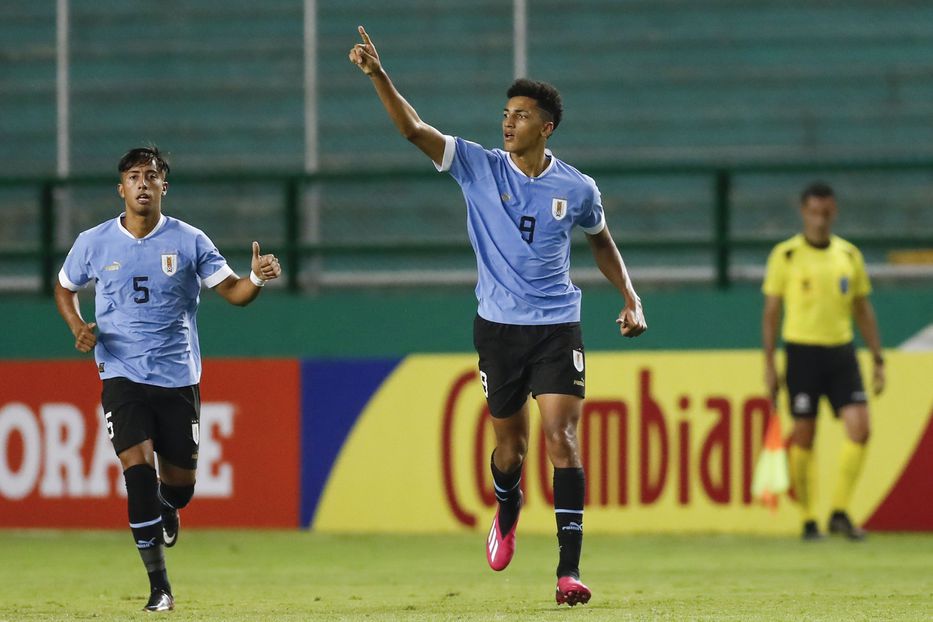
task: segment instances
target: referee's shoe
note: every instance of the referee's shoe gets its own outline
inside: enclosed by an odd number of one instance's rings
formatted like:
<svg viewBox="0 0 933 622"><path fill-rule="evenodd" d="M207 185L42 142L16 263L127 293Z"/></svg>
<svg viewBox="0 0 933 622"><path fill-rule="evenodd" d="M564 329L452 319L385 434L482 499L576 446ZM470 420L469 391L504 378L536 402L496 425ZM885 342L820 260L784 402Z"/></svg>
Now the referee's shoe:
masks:
<svg viewBox="0 0 933 622"><path fill-rule="evenodd" d="M857 541L861 541L865 539L867 535L866 531L854 525L846 512L837 510L832 513L828 525L828 531L832 534L838 534L843 535L850 540Z"/></svg>
<svg viewBox="0 0 933 622"><path fill-rule="evenodd" d="M177 542L180 529L180 518L178 510L170 507L163 503L161 507L161 512L163 531L163 542L165 546L169 548L174 546Z"/></svg>
<svg viewBox="0 0 933 622"><path fill-rule="evenodd" d="M820 532L816 520L808 520L804 522L802 534L802 540L811 542L816 541L822 541L826 536Z"/></svg>

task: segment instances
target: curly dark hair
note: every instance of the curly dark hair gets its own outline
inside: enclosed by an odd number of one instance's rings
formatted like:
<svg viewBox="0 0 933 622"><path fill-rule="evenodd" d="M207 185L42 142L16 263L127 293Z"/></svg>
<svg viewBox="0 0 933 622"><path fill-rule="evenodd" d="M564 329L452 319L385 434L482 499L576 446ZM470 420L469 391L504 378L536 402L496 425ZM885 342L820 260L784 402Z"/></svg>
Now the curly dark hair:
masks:
<svg viewBox="0 0 933 622"><path fill-rule="evenodd" d="M520 97L527 97L535 100L539 108L550 117L549 120L553 122L555 131L561 121L563 108L560 93L555 87L548 83L521 78L514 81L507 91L507 98Z"/></svg>
<svg viewBox="0 0 933 622"><path fill-rule="evenodd" d="M170 167L165 155L154 145L150 145L146 147L140 147L132 149L125 153L120 160L118 166L118 170L121 174L138 165L143 164L147 164L155 160L157 168L164 178L168 176Z"/></svg>

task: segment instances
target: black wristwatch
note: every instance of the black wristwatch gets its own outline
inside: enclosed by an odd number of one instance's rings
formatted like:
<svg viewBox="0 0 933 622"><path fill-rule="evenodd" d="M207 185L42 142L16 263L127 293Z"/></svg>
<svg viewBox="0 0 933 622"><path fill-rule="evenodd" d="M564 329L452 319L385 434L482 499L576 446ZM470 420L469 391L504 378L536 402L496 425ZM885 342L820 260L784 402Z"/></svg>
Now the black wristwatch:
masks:
<svg viewBox="0 0 933 622"><path fill-rule="evenodd" d="M881 355L874 355L873 358L875 365L884 365L884 357Z"/></svg>

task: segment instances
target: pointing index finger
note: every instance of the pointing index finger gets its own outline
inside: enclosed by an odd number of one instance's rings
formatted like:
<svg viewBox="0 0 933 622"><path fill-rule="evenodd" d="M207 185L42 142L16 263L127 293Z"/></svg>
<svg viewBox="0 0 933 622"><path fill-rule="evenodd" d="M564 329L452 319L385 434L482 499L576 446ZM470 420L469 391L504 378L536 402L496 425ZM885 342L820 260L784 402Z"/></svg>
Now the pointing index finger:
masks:
<svg viewBox="0 0 933 622"><path fill-rule="evenodd" d="M371 40L369 36L362 25L358 26L358 31L365 45L370 45L372 44Z"/></svg>

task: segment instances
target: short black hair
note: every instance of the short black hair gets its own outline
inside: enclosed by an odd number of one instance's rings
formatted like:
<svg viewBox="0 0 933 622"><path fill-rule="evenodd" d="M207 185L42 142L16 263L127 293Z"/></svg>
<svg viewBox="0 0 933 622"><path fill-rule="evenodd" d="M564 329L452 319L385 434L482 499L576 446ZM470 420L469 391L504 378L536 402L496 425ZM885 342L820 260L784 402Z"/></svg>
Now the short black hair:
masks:
<svg viewBox="0 0 933 622"><path fill-rule="evenodd" d="M156 145L150 145L145 147L140 147L132 149L125 153L120 160L118 166L118 172L122 174L135 166L142 164L147 164L155 160L157 169L162 175L166 179L170 171L170 167L165 155L164 156Z"/></svg>
<svg viewBox="0 0 933 622"><path fill-rule="evenodd" d="M835 196L833 189L826 183L821 181L817 181L811 183L804 188L800 196L800 203L805 204L810 197L825 198L830 198Z"/></svg>
<svg viewBox="0 0 933 622"><path fill-rule="evenodd" d="M514 81L507 91L507 98L520 97L526 97L536 100L538 107L550 116L550 120L556 129L561 121L563 108L560 93L553 85L545 82L536 81L525 78L521 78Z"/></svg>

